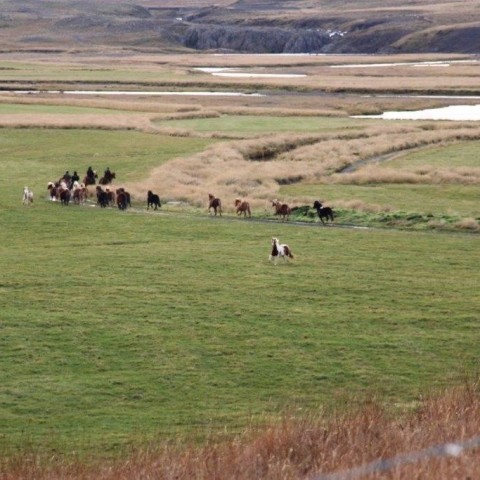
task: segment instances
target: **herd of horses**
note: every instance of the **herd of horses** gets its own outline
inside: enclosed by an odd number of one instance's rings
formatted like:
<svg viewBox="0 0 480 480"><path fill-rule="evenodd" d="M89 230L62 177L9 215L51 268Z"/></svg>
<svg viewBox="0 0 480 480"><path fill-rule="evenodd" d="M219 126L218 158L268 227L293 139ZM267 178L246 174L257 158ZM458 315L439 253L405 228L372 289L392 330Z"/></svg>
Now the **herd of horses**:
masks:
<svg viewBox="0 0 480 480"><path fill-rule="evenodd" d="M333 222L334 218L334 213L331 207L325 206L317 199L312 206L316 210L319 220L324 224L329 221ZM272 205L276 215L280 217L283 221L288 220L293 210L290 206L277 200L273 200ZM234 203L235 210L238 216L251 217L251 210L249 202L241 199L237 198ZM222 216L222 203L220 199L212 194L208 194L209 202L208 212L216 215Z"/></svg>
<svg viewBox="0 0 480 480"><path fill-rule="evenodd" d="M87 185L76 181L69 187L63 178L56 182L49 182L47 186L50 200L59 202L65 206L69 205L71 198L75 204L86 203L89 193ZM102 208L116 205L121 211L131 207L131 195L123 188L110 189L107 185L104 189L100 181L95 189L96 205ZM287 262L295 257L288 244L281 244L277 238L273 237L271 241L271 252L269 256L269 261L276 265L279 258ZM329 207L324 207L320 201L316 200L313 205L322 224L329 221L334 222L334 211ZM287 204L273 199L272 204L276 215L284 221L289 219L293 209ZM236 198L234 204L237 216L251 217L251 209L248 201ZM222 203L220 198L208 193L209 203L208 211L216 216L222 216ZM151 208L156 210L161 207L160 197L148 189L147 196L147 210ZM27 206L33 204L33 192L25 185L23 192L23 204ZM114 173L111 181L116 177Z"/></svg>
<svg viewBox="0 0 480 480"><path fill-rule="evenodd" d="M69 186L63 177L59 181L53 182L48 182L47 187L49 201L59 201L63 206L67 206L72 202L77 205L85 204L89 198L93 195L86 184L75 181ZM114 189L108 186L104 187L98 184L95 188L96 205L102 208L113 206L117 206L120 210L124 210L131 206L131 195L122 187Z"/></svg>
<svg viewBox="0 0 480 480"><path fill-rule="evenodd" d="M96 172L92 175L87 175L82 183L75 181L69 185L64 177L55 182L48 182L47 189L49 193L49 200L58 201L66 207L71 201L76 205L84 204L91 195L88 189L89 185L96 184ZM106 174L100 180L95 188L96 205L102 208L116 205L121 211L131 207L131 196L123 187L114 189L109 186L116 177L115 172L111 172L107 169ZM322 205L320 201L316 200L313 205L319 219L323 224L334 221L334 212L330 207ZM273 199L272 204L275 215L280 217L282 221L288 221L293 209L289 205ZM252 210L248 201L236 198L234 203L236 215L251 218ZM222 200L209 192L208 197L209 201L208 212L222 217ZM147 196L147 210L151 208L155 210L161 207L160 197L148 189ZM33 193L28 187L24 187L23 196L23 205L30 205L33 201Z"/></svg>

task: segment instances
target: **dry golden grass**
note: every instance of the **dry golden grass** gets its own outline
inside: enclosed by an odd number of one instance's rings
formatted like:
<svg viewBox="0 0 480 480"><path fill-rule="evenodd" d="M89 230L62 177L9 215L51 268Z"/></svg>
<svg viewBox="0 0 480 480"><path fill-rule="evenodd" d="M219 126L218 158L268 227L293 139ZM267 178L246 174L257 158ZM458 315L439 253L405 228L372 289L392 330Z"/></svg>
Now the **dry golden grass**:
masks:
<svg viewBox="0 0 480 480"><path fill-rule="evenodd" d="M201 445L188 444L184 441L156 444L120 456L114 460L92 461L26 452L0 460L0 475L3 480L15 480L34 478L38 480L77 479L117 480L135 479L180 480L184 479L287 480L309 479L322 474L341 472L378 460L418 452L430 447L448 443L458 444L479 436L480 428L480 399L477 384L444 392L421 401L411 413L393 417L373 401L350 413L319 412L315 415L300 416L287 414L281 422L264 426L253 426L233 438L225 439L212 438ZM480 478L480 451L478 447L461 451L456 455L426 458L401 465L385 472L361 476L361 478L403 480L419 479L426 480Z"/></svg>
<svg viewBox="0 0 480 480"><path fill-rule="evenodd" d="M465 230L476 231L480 230L480 225L478 221L472 218L465 218L455 224L456 228L457 228Z"/></svg>
<svg viewBox="0 0 480 480"><path fill-rule="evenodd" d="M119 130L129 130L133 129L145 131L154 131L151 125L150 115L146 114L124 114L112 115L90 114L77 115L73 114L40 114L36 115L28 114L17 114L13 115L0 115L0 126L4 127L23 128L93 128Z"/></svg>
<svg viewBox="0 0 480 480"><path fill-rule="evenodd" d="M197 206L205 206L206 194L210 192L221 198L228 209L233 209L234 199L238 197L247 198L256 209L270 210L270 201L278 196L280 185L297 182L308 183L335 183L350 184L385 183L445 183L480 184L480 170L476 168L451 168L430 166L418 167L410 171L388 168L375 162L412 149L480 138L480 127L466 125L444 124L388 124L342 133L327 133L319 135L272 135L255 139L217 144L206 151L188 158L175 159L153 170L147 181L129 187L132 193L143 191L147 188L162 191L164 197L184 201ZM357 162L368 162L351 173L334 173ZM286 201L308 201L312 200L296 197L282 199Z"/></svg>

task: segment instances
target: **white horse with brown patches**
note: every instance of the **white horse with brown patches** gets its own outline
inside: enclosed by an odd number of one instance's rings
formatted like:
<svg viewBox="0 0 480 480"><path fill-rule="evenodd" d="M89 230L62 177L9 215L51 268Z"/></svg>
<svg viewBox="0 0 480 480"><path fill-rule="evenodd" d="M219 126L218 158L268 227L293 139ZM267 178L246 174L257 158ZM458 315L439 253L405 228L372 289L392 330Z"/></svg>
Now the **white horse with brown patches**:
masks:
<svg viewBox="0 0 480 480"><path fill-rule="evenodd" d="M294 258L292 251L287 244L281 244L277 238L273 237L271 242L272 246L271 254L269 256L269 260L275 264L276 264L278 258L283 258L285 262L290 258Z"/></svg>

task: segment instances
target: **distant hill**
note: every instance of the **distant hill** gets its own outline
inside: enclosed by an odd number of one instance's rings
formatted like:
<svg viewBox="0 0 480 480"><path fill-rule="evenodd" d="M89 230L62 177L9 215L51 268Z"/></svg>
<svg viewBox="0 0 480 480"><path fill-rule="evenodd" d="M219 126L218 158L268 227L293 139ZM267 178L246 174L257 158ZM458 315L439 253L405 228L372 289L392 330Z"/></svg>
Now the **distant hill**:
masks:
<svg viewBox="0 0 480 480"><path fill-rule="evenodd" d="M114 46L141 50L176 51L188 49L264 53L404 53L424 52L480 53L480 0L440 2L421 0L400 1L388 0L365 0L357 3L340 0L243 0L234 1L178 0L124 2L113 0L52 0L46 3L35 0L0 0L0 38L2 50L68 49L79 48L101 49Z"/></svg>

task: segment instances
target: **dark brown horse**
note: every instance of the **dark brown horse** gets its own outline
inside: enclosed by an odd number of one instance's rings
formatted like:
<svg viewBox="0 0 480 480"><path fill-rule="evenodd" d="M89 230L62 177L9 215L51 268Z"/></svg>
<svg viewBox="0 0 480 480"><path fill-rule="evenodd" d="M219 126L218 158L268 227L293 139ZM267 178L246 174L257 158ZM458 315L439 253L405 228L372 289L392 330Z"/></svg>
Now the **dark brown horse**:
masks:
<svg viewBox="0 0 480 480"><path fill-rule="evenodd" d="M127 209L127 206L131 207L131 199L129 191L128 193L123 187L116 190L116 199L117 205L119 209L123 210Z"/></svg>
<svg viewBox="0 0 480 480"><path fill-rule="evenodd" d="M318 216L322 223L322 224L326 224L325 223L323 219L325 218L328 223L328 219L329 220L333 222L334 218L334 214L333 210L329 207L323 207L322 203L321 203L317 200L313 203L313 208L315 208L317 212Z"/></svg>
<svg viewBox="0 0 480 480"><path fill-rule="evenodd" d="M111 173L107 174L100 178L99 183L99 184L103 185L107 185L113 182L113 181L116 177L116 173L114 172L109 172Z"/></svg>
<svg viewBox="0 0 480 480"><path fill-rule="evenodd" d="M109 205L109 201L107 193L103 190L101 186L97 185L96 188L97 203L101 208L105 208Z"/></svg>
<svg viewBox="0 0 480 480"><path fill-rule="evenodd" d="M161 203L159 195L155 194L150 190L148 190L147 195L147 210L151 207L155 209L156 211L160 206L161 208Z"/></svg>
<svg viewBox="0 0 480 480"><path fill-rule="evenodd" d="M96 178L98 178L98 176L95 172L93 176L85 176L83 180L83 184L86 186L91 185L95 185L96 183Z"/></svg>
<svg viewBox="0 0 480 480"><path fill-rule="evenodd" d="M251 217L251 211L250 207L249 202L245 201L241 201L243 200L236 198L235 203L236 211L237 215L241 215L243 212L244 217L248 216Z"/></svg>
<svg viewBox="0 0 480 480"><path fill-rule="evenodd" d="M275 209L275 215L279 215L282 219L283 220L288 220L289 216L291 213L291 209L287 204L279 202L278 200L273 200L272 205Z"/></svg>
<svg viewBox="0 0 480 480"><path fill-rule="evenodd" d="M215 216L217 215L217 210L220 216L222 216L221 200L213 195L212 194L208 194L209 200L209 207L208 209L209 213L212 208L213 208Z"/></svg>

